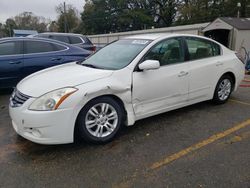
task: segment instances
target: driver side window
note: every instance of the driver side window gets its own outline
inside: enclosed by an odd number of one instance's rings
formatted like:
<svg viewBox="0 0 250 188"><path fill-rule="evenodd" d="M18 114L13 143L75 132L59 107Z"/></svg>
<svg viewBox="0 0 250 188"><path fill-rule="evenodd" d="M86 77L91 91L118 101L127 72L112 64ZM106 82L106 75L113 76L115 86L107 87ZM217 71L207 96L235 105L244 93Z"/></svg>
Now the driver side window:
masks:
<svg viewBox="0 0 250 188"><path fill-rule="evenodd" d="M168 39L161 42L157 44L152 48L144 58L144 60L157 60L159 61L161 66L178 63L183 62L184 62L184 54L181 43L181 39L179 38L171 38L173 39Z"/></svg>

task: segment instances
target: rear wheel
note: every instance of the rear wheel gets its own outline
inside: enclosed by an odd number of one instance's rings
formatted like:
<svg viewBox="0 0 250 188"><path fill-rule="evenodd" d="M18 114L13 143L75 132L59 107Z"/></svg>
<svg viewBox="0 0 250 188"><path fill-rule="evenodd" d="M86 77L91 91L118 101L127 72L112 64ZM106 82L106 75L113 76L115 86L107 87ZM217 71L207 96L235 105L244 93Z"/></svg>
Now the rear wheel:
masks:
<svg viewBox="0 0 250 188"><path fill-rule="evenodd" d="M113 99L109 97L102 97L93 100L88 103L81 111L77 119L76 126L76 134L82 139L88 142L97 143L103 143L111 141L119 131L122 125L123 113L122 107Z"/></svg>
<svg viewBox="0 0 250 188"><path fill-rule="evenodd" d="M214 94L213 101L217 104L222 104L226 102L229 98L232 92L233 88L233 82L231 76L227 75L225 75L221 77L217 84Z"/></svg>

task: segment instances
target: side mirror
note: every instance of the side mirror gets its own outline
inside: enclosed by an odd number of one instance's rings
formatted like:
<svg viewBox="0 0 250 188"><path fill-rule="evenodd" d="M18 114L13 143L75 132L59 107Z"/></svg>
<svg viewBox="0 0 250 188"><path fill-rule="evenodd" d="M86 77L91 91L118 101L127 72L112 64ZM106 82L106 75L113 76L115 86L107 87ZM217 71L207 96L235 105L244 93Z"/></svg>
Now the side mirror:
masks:
<svg viewBox="0 0 250 188"><path fill-rule="evenodd" d="M152 70L160 68L160 64L158 60L147 60L145 61L140 64L139 65L139 69L142 70Z"/></svg>

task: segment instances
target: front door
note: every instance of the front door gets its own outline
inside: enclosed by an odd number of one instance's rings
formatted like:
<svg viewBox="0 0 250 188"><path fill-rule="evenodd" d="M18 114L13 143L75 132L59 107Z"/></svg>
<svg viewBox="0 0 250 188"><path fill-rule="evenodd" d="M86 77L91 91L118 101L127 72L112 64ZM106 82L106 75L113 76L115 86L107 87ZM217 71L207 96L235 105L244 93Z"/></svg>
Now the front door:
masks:
<svg viewBox="0 0 250 188"><path fill-rule="evenodd" d="M145 56L142 61L149 60L158 60L160 63L160 68L156 70L140 71L135 71L133 74L133 83L132 100L135 113L137 119L143 118L152 115L165 111L173 109L177 107L186 103L188 98L188 88L189 80L188 65L184 61L184 52L181 38L171 38L158 43L152 48L149 51Z"/></svg>

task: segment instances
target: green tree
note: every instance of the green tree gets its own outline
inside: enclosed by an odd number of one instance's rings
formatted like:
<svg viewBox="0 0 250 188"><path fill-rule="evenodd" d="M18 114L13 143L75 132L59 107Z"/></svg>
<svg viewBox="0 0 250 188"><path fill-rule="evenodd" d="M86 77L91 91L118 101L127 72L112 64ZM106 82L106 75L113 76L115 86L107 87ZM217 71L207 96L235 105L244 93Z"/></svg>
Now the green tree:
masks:
<svg viewBox="0 0 250 188"><path fill-rule="evenodd" d="M48 24L45 19L44 17L40 17L35 15L31 12L24 12L14 17L14 20L17 28L20 29L24 29L37 30L38 32L42 32L46 31L47 26Z"/></svg>
<svg viewBox="0 0 250 188"><path fill-rule="evenodd" d="M4 24L0 23L0 38L5 37L7 36L4 30Z"/></svg>
<svg viewBox="0 0 250 188"><path fill-rule="evenodd" d="M241 17L246 17L247 15L248 9L248 4L247 0L183 0L185 1L181 1L180 6L179 4L178 9L177 24L187 24L196 23L209 22L219 17L236 17L237 15L238 10L237 3L240 2L241 4L240 12Z"/></svg>
<svg viewBox="0 0 250 188"><path fill-rule="evenodd" d="M50 32L58 32L59 30L59 29L58 25L56 21L52 21L49 25L48 29L49 29Z"/></svg>
<svg viewBox="0 0 250 188"><path fill-rule="evenodd" d="M155 17L156 27L164 27L171 26L173 23L176 16L177 10L178 5L179 7L180 1L178 0L153 0L151 4L151 5L153 8L153 14Z"/></svg>
<svg viewBox="0 0 250 188"><path fill-rule="evenodd" d="M64 11L64 6L61 2L56 8L56 12L57 12L59 16L58 17L57 23L58 27L58 31L61 32L73 32L79 25L80 20L78 16L78 12L76 8L73 5L69 4L66 5Z"/></svg>
<svg viewBox="0 0 250 188"><path fill-rule="evenodd" d="M241 9L240 7L241 16L244 17L250 14L249 0L87 0L85 5L84 10L81 14L81 19L82 21L78 30L86 34L96 34L134 30L149 28L152 26L159 27L166 27L174 25L210 22L219 17L226 17L224 16L236 17L238 9L236 4L241 1Z"/></svg>
<svg viewBox="0 0 250 188"><path fill-rule="evenodd" d="M84 32L89 34L104 33L132 30L144 29L147 25L152 25L153 21L153 18L151 14L150 4L145 0L144 1L134 0L87 0L85 5L84 10L81 15L82 23L81 27L83 28Z"/></svg>
<svg viewBox="0 0 250 188"><path fill-rule="evenodd" d="M13 29L17 29L17 26L15 22L12 18L8 18L5 23L4 27L4 31L6 35L7 36L11 36L9 37L13 36Z"/></svg>

